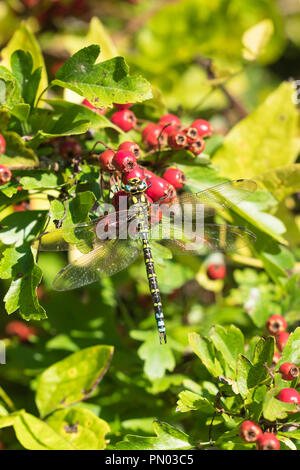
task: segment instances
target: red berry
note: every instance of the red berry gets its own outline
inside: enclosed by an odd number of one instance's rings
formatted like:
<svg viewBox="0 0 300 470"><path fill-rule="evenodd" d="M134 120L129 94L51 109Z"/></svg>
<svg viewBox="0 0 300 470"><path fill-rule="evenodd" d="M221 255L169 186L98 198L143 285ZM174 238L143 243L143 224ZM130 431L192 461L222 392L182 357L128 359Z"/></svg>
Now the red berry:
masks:
<svg viewBox="0 0 300 470"><path fill-rule="evenodd" d="M263 434L261 429L258 425L253 422L249 420L245 420L241 425L239 430L239 434L240 436L244 441L252 443L258 440L262 435Z"/></svg>
<svg viewBox="0 0 300 470"><path fill-rule="evenodd" d="M81 154L82 150L82 149L81 145L74 139L72 138L68 138L62 142L59 147L59 152L62 158L63 158L67 160L72 158L77 157Z"/></svg>
<svg viewBox="0 0 300 470"><path fill-rule="evenodd" d="M115 107L119 109L120 110L125 110L130 108L133 104L134 103L129 103L123 104L113 103Z"/></svg>
<svg viewBox="0 0 300 470"><path fill-rule="evenodd" d="M143 131L142 135L143 139L143 141L146 147L155 149L156 148L163 147L166 145L167 141L166 135L162 132L163 127L159 125L153 124L149 124Z"/></svg>
<svg viewBox="0 0 300 470"><path fill-rule="evenodd" d="M105 150L98 158L100 168L104 171L111 172L112 172L116 170L115 166L113 164L113 160L115 153L114 151L110 150Z"/></svg>
<svg viewBox="0 0 300 470"><path fill-rule="evenodd" d="M153 225L159 223L162 217L162 212L158 205L153 203L152 199L147 195L147 197L150 203L151 203L149 219L149 223Z"/></svg>
<svg viewBox="0 0 300 470"><path fill-rule="evenodd" d="M272 365L273 367L278 363L281 358L281 354L279 352L275 351L273 356Z"/></svg>
<svg viewBox="0 0 300 470"><path fill-rule="evenodd" d="M5 184L11 180L12 174L9 168L5 165L0 165L0 185L4 185Z"/></svg>
<svg viewBox="0 0 300 470"><path fill-rule="evenodd" d="M192 123L190 127L195 128L196 128L200 137L212 136L213 130L211 124L207 121L203 119L197 119Z"/></svg>
<svg viewBox="0 0 300 470"><path fill-rule="evenodd" d="M5 152L6 148L6 142L2 134L0 134L0 154L3 154Z"/></svg>
<svg viewBox="0 0 300 470"><path fill-rule="evenodd" d="M151 197L154 202L160 201L161 202L170 202L170 200L174 199L174 192L176 197L176 192L174 188L164 179L158 176L154 176L150 178L151 186L146 190L146 194Z"/></svg>
<svg viewBox="0 0 300 470"><path fill-rule="evenodd" d="M287 332L280 332L276 337L276 343L278 348L280 352L282 352L289 338L290 334Z"/></svg>
<svg viewBox="0 0 300 470"><path fill-rule="evenodd" d="M165 115L161 117L159 121L159 123L162 127L167 126L166 129L171 126L180 126L181 124L179 117L174 114L163 114Z"/></svg>
<svg viewBox="0 0 300 470"><path fill-rule="evenodd" d="M23 201L17 204L14 204L13 207L14 212L20 212L28 210L30 206L29 201Z"/></svg>
<svg viewBox="0 0 300 470"><path fill-rule="evenodd" d="M104 107L98 108L90 103L87 99L84 99L82 103L82 105L83 105L94 111L98 114L103 115L106 113L107 109Z"/></svg>
<svg viewBox="0 0 300 470"><path fill-rule="evenodd" d="M226 275L226 266L222 264L217 264L211 263L207 268L207 273L208 277L212 280L223 279Z"/></svg>
<svg viewBox="0 0 300 470"><path fill-rule="evenodd" d="M290 381L297 377L299 374L299 369L295 364L287 362L285 362L280 366L279 371L282 375L282 378L285 380Z"/></svg>
<svg viewBox="0 0 300 470"><path fill-rule="evenodd" d="M300 395L297 390L296 390L292 388L283 388L279 393L277 396L277 399L283 402L288 403L293 403L300 404Z"/></svg>
<svg viewBox="0 0 300 470"><path fill-rule="evenodd" d="M183 130L183 131L186 135L187 136L187 140L188 144L191 144L197 141L200 137L198 132L196 128L192 127L190 127L188 128Z"/></svg>
<svg viewBox="0 0 300 470"><path fill-rule="evenodd" d="M287 324L284 318L280 315L273 315L269 317L267 321L266 326L270 334L275 335L279 334L281 332L285 331L287 327Z"/></svg>
<svg viewBox="0 0 300 470"><path fill-rule="evenodd" d="M137 164L136 159L132 152L123 150L118 150L115 154L112 161L113 164L119 171L127 173L131 171L136 165Z"/></svg>
<svg viewBox="0 0 300 470"><path fill-rule="evenodd" d="M181 131L177 131L170 134L169 134L168 138L168 142L169 146L173 149L180 149L184 148L187 144L187 138L185 133Z"/></svg>
<svg viewBox="0 0 300 470"><path fill-rule="evenodd" d="M205 142L202 138L198 138L198 139L190 144L188 148L190 151L196 155L198 155L202 153L204 151L205 147Z"/></svg>
<svg viewBox="0 0 300 470"><path fill-rule="evenodd" d="M186 182L186 178L184 172L176 168L169 168L163 173L163 178L169 182L171 184L172 184L175 189L181 189L185 183Z"/></svg>
<svg viewBox="0 0 300 470"><path fill-rule="evenodd" d="M257 441L257 449L260 450L279 450L280 448L280 443L275 434L271 433L264 433Z"/></svg>
<svg viewBox="0 0 300 470"><path fill-rule="evenodd" d="M142 169L144 170L144 175L150 179L157 176L158 175L156 175L151 171L146 168Z"/></svg>
<svg viewBox="0 0 300 470"><path fill-rule="evenodd" d="M143 168L136 166L130 172L126 173L123 174L122 182L125 184L129 183L131 179L136 178L137 178L141 180L145 180L145 176Z"/></svg>
<svg viewBox="0 0 300 470"><path fill-rule="evenodd" d="M122 200L121 198L125 197L124 198L122 202L125 206L124 201L126 201L126 206L124 209L127 209L127 205L128 195L125 191L121 190L115 193L114 192L112 203L116 210L119 210L120 206L120 200ZM126 200L125 199L126 197Z"/></svg>
<svg viewBox="0 0 300 470"><path fill-rule="evenodd" d="M24 323L21 321L11 321L6 325L5 329L5 333L9 336L18 336L21 341L24 342L28 341L30 338L37 335L37 332L36 328L28 326Z"/></svg>
<svg viewBox="0 0 300 470"><path fill-rule="evenodd" d="M139 146L139 145L134 142L127 141L122 143L121 143L118 149L119 150L130 151L135 157L137 160L140 156L141 150Z"/></svg>
<svg viewBox="0 0 300 470"><path fill-rule="evenodd" d="M136 124L136 118L135 114L131 111L127 109L123 110L121 110L114 113L111 118L111 121L125 132L127 132L131 130Z"/></svg>

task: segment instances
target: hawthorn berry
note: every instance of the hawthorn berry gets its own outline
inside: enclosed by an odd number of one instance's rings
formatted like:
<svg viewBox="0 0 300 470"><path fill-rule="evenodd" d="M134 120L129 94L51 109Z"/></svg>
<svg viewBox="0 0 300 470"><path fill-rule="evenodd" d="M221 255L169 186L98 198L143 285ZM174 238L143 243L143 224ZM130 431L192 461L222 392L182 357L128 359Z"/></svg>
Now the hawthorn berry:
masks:
<svg viewBox="0 0 300 470"><path fill-rule="evenodd" d="M135 127L136 123L136 117L134 113L130 110L128 109L123 109L125 110L120 110L114 113L111 118L111 121L121 129L125 132L128 132Z"/></svg>
<svg viewBox="0 0 300 470"><path fill-rule="evenodd" d="M163 128L163 132L167 135L176 131L180 130L181 126L181 122L177 115L171 114L167 114L165 115L164 115L160 118L159 123L162 127Z"/></svg>
<svg viewBox="0 0 300 470"><path fill-rule="evenodd" d="M163 173L163 178L171 184L172 184L175 189L177 190L182 188L186 181L186 177L183 171L180 170L176 168L169 168Z"/></svg>
<svg viewBox="0 0 300 470"><path fill-rule="evenodd" d="M210 123L207 121L203 119L197 119L192 123L190 127L195 128L196 128L200 137L209 137L212 135L213 131L213 129Z"/></svg>
<svg viewBox="0 0 300 470"><path fill-rule="evenodd" d="M127 194L124 190L120 190L120 191L115 192L113 196L112 203L116 210L119 210L120 206L120 201L123 197L128 199L128 192ZM126 199L122 200L125 201L125 200Z"/></svg>
<svg viewBox="0 0 300 470"><path fill-rule="evenodd" d="M285 362L280 366L279 371L282 375L282 378L285 380L290 381L296 378L299 374L299 369L295 364L287 362Z"/></svg>
<svg viewBox="0 0 300 470"><path fill-rule="evenodd" d="M279 450L280 448L280 443L275 434L271 433L264 433L257 441L257 449L260 450Z"/></svg>
<svg viewBox="0 0 300 470"><path fill-rule="evenodd" d="M155 149L160 147L164 147L167 143L167 139L166 135L162 132L164 128L160 125L154 124L148 124L150 125L146 126L142 133L143 141L146 147Z"/></svg>
<svg viewBox="0 0 300 470"><path fill-rule="evenodd" d="M271 335L276 335L286 330L287 326L286 320L280 315L273 315L268 318L268 319L266 323L266 327Z"/></svg>
<svg viewBox="0 0 300 470"><path fill-rule="evenodd" d="M4 185L5 184L11 180L12 174L9 168L5 165L0 165L0 185Z"/></svg>
<svg viewBox="0 0 300 470"><path fill-rule="evenodd" d="M123 174L122 182L125 184L129 183L129 179L130 180L133 178L139 178L140 180L144 180L146 179L143 168L136 166L129 172Z"/></svg>
<svg viewBox="0 0 300 470"><path fill-rule="evenodd" d="M6 142L2 134L0 134L0 154L3 154L5 152L6 148Z"/></svg>
<svg viewBox="0 0 300 470"><path fill-rule="evenodd" d="M188 146L188 150L189 150L196 155L198 155L202 153L204 151L205 147L205 142L202 138L198 138L197 140L193 142Z"/></svg>
<svg viewBox="0 0 300 470"><path fill-rule="evenodd" d="M277 399L283 402L288 403L294 403L299 405L300 403L300 395L297 390L296 390L292 388L283 388L279 393L277 396Z"/></svg>
<svg viewBox="0 0 300 470"><path fill-rule="evenodd" d="M245 420L241 425L239 430L239 434L242 439L247 442L250 443L256 442L262 435L263 434L261 429L258 425L253 422L249 420Z"/></svg>
<svg viewBox="0 0 300 470"><path fill-rule="evenodd" d="M133 104L134 103L124 103L126 104L113 103L113 104L117 109L121 110L125 110L130 108Z"/></svg>
<svg viewBox="0 0 300 470"><path fill-rule="evenodd" d="M137 164L136 159L133 153L129 151L123 150L118 150L115 154L113 158L112 163L115 167L115 168L124 173L124 172L127 173L131 171L136 165Z"/></svg>
<svg viewBox="0 0 300 470"><path fill-rule="evenodd" d="M113 163L113 159L115 154L115 152L111 150L106 150L99 156L97 156L98 158L100 168L104 171L111 172L115 171L116 169Z"/></svg>
<svg viewBox="0 0 300 470"><path fill-rule="evenodd" d="M280 352L282 352L289 338L290 334L287 332L284 331L280 333L276 336L276 343L278 348Z"/></svg>
<svg viewBox="0 0 300 470"><path fill-rule="evenodd" d="M77 157L81 154L82 150L82 148L80 144L75 139L71 138L68 138L62 142L59 147L59 152L61 157L66 160L69 159Z"/></svg>
<svg viewBox="0 0 300 470"><path fill-rule="evenodd" d="M208 277L212 280L223 279L226 275L226 266L223 264L219 264L211 263L207 268L207 273Z"/></svg>
<svg viewBox="0 0 300 470"><path fill-rule="evenodd" d="M200 137L198 132L196 128L192 127L187 128L182 131L186 134L187 137L187 140L188 144L193 144L191 143L198 141Z"/></svg>
<svg viewBox="0 0 300 470"><path fill-rule="evenodd" d="M139 145L134 142L128 141L124 141L126 142L121 143L118 149L120 152L120 150L125 151L130 151L135 157L137 160L140 156L141 152Z"/></svg>
<svg viewBox="0 0 300 470"><path fill-rule="evenodd" d="M186 134L182 131L175 131L168 135L168 145L173 149L180 149L184 148L187 144L187 138Z"/></svg>
<svg viewBox="0 0 300 470"><path fill-rule="evenodd" d="M21 342L26 342L32 337L37 335L37 331L35 327L27 326L24 322L15 320L17 321L12 321L7 324L5 328L5 333L9 336L18 336Z"/></svg>
<svg viewBox="0 0 300 470"><path fill-rule="evenodd" d="M152 176L150 182L151 180L151 186L146 190L146 194L151 197L154 202L160 201L161 202L169 202L174 199L175 195L176 197L176 192L173 186L169 184L166 180L158 176Z"/></svg>

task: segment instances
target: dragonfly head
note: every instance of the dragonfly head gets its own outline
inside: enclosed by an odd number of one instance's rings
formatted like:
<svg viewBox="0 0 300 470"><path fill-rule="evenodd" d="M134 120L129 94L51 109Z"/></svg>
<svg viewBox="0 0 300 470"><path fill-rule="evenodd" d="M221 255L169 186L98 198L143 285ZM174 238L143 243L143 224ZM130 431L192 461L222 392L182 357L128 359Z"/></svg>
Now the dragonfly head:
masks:
<svg viewBox="0 0 300 470"><path fill-rule="evenodd" d="M133 194L141 192L144 192L148 187L147 181L141 179L137 177L135 177L128 180L127 180L126 184L122 184L122 188L126 193Z"/></svg>

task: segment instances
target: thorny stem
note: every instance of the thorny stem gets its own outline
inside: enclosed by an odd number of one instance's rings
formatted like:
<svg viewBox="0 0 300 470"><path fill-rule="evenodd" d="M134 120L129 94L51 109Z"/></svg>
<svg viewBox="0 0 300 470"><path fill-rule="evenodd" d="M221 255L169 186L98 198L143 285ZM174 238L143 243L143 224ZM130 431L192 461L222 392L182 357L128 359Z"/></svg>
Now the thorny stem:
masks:
<svg viewBox="0 0 300 470"><path fill-rule="evenodd" d="M102 141L101 140L97 140L89 153L92 154L94 153L95 149L99 143L100 144L102 145L109 150L114 151L114 149L113 149L108 145Z"/></svg>
<svg viewBox="0 0 300 470"><path fill-rule="evenodd" d="M275 380L275 377L272 371L268 366L266 362L265 361L264 366L267 370L273 381Z"/></svg>

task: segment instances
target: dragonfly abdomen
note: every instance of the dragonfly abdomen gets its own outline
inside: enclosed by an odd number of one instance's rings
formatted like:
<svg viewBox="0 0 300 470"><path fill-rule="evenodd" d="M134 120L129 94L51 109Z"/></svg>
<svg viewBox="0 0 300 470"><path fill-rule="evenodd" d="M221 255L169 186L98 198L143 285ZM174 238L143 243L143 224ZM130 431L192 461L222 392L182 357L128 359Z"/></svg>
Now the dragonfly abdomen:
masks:
<svg viewBox="0 0 300 470"><path fill-rule="evenodd" d="M162 343L162 339L165 343L167 342L166 335L166 331L162 306L160 291L158 286L157 277L155 271L154 263L152 258L152 254L146 234L144 234L143 239L143 249L144 259L146 267L147 276L149 284L150 292L152 297L154 308L156 322L159 333L160 343Z"/></svg>

